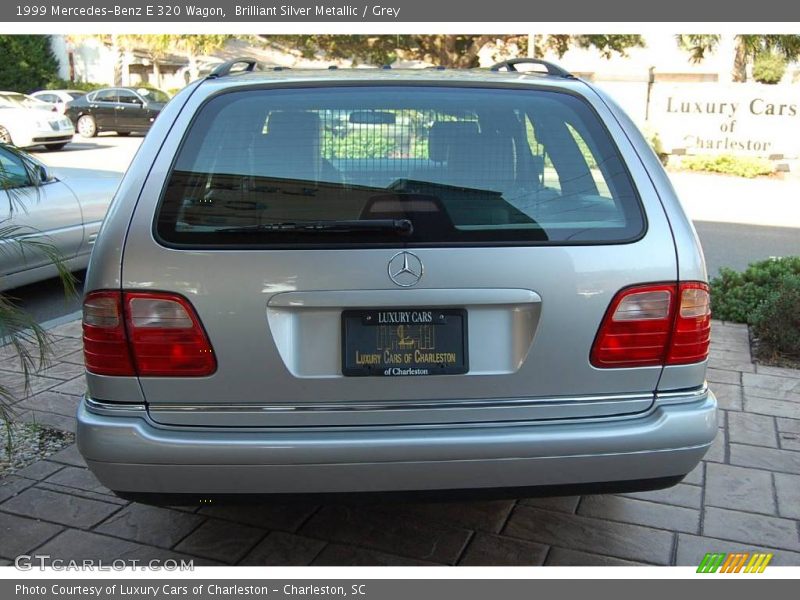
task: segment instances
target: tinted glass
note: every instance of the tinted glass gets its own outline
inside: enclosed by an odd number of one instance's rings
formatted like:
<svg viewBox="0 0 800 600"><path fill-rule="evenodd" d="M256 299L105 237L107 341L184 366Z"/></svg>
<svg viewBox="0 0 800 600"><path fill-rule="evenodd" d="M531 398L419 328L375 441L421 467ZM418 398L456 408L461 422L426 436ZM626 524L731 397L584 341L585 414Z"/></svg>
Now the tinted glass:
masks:
<svg viewBox="0 0 800 600"><path fill-rule="evenodd" d="M118 94L117 90L101 90L96 92L92 100L94 101L113 102L117 102Z"/></svg>
<svg viewBox="0 0 800 600"><path fill-rule="evenodd" d="M631 241L642 233L644 222L638 198L618 152L598 117L583 100L562 92L509 89L380 86L255 90L222 94L204 105L188 132L167 182L157 216L157 234L167 243L198 245L296 245L412 244L583 243ZM365 227L309 227L313 223L377 221L411 221L413 232Z"/></svg>
<svg viewBox="0 0 800 600"><path fill-rule="evenodd" d="M142 99L134 93L126 90L120 90L118 94L118 100L120 103L131 104L142 104Z"/></svg>
<svg viewBox="0 0 800 600"><path fill-rule="evenodd" d="M153 88L138 88L137 91L146 101L150 102L163 103L167 103L170 99L168 95L164 92L160 90Z"/></svg>
<svg viewBox="0 0 800 600"><path fill-rule="evenodd" d="M0 148L0 175L5 181L5 187L10 188L22 187L31 185L29 170L21 157L15 153L4 148Z"/></svg>

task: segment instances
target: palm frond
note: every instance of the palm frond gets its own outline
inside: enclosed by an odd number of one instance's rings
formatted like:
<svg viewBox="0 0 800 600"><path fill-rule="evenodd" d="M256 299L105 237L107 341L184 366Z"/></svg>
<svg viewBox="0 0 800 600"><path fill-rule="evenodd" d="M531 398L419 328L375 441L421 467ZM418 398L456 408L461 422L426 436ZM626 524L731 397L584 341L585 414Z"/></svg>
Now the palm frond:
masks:
<svg viewBox="0 0 800 600"><path fill-rule="evenodd" d="M0 222L0 253L17 253L23 258L32 254L42 256L55 265L67 296L76 294L75 280L58 250L40 231L13 223L15 213L27 213L27 202L40 200L42 179L36 163L16 148L4 145L3 149L19 158L25 173L9 171L0 160L0 189L4 190L9 201L8 217ZM23 380L23 396L29 392L32 374L48 366L51 347L49 335L35 319L14 303L13 299L0 293L0 346L8 346L18 358ZM0 420L10 423L14 412L12 406L16 399L15 390L6 385L0 384Z"/></svg>
<svg viewBox="0 0 800 600"><path fill-rule="evenodd" d="M47 333L33 317L18 307L6 296L0 294L0 343L10 347L18 359L24 381L23 395L27 395L30 390L30 382L31 374L49 366L50 339ZM0 384L0 418L9 422L12 411L11 404L18 399L10 388Z"/></svg>

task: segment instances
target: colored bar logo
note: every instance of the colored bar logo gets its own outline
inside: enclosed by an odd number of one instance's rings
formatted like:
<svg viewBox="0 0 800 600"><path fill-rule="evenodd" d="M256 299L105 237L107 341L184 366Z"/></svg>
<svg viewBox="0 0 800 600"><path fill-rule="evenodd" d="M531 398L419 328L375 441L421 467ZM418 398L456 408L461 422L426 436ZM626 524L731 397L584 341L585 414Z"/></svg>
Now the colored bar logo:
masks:
<svg viewBox="0 0 800 600"><path fill-rule="evenodd" d="M763 573L774 555L770 553L707 553L704 557L697 569L696 573Z"/></svg>

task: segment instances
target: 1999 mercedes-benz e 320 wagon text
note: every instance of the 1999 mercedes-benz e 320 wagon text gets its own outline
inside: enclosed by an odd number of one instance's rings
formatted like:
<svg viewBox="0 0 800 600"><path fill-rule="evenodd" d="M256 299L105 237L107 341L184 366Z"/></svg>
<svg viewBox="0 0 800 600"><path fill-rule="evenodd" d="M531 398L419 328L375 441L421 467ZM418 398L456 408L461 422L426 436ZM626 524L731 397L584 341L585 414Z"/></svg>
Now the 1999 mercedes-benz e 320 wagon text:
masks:
<svg viewBox="0 0 800 600"><path fill-rule="evenodd" d="M545 62L546 73L516 73L513 60L485 71L390 70L258 71L251 62L235 74L230 63L176 95L156 121L121 184L95 247L86 284L84 338L88 391L79 409L78 443L88 465L106 487L126 495L429 491L540 487L544 491L645 489L673 485L697 465L716 435L716 400L704 384L710 326L708 285L700 245L660 164L630 119L602 92Z"/></svg>

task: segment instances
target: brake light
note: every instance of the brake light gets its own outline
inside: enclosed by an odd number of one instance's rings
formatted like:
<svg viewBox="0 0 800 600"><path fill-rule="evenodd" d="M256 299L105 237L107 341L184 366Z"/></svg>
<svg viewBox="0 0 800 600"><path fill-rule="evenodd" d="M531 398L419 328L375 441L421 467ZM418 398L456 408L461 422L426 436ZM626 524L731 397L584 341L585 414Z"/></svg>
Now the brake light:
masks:
<svg viewBox="0 0 800 600"><path fill-rule="evenodd" d="M711 319L709 288L707 284L698 282L688 282L680 284L680 304L676 312L675 324L666 363L672 365L702 362L708 357L710 341Z"/></svg>
<svg viewBox="0 0 800 600"><path fill-rule="evenodd" d="M710 338L710 310L708 285L701 282L687 282L679 284L655 284L631 287L620 291L612 301L600 327L591 351L591 365L600 368L616 368L671 365L701 362L707 358Z"/></svg>
<svg viewBox="0 0 800 600"><path fill-rule="evenodd" d="M111 292L103 291L89 294L84 302L84 350L86 367L90 372L105 375L197 377L211 375L216 369L216 361L210 343L192 306L186 299L175 294L155 292Z"/></svg>
<svg viewBox="0 0 800 600"><path fill-rule="evenodd" d="M100 291L88 294L83 303L83 342L85 366L88 371L98 374L113 376L131 376L135 374L126 335L122 310L122 298L119 292Z"/></svg>

